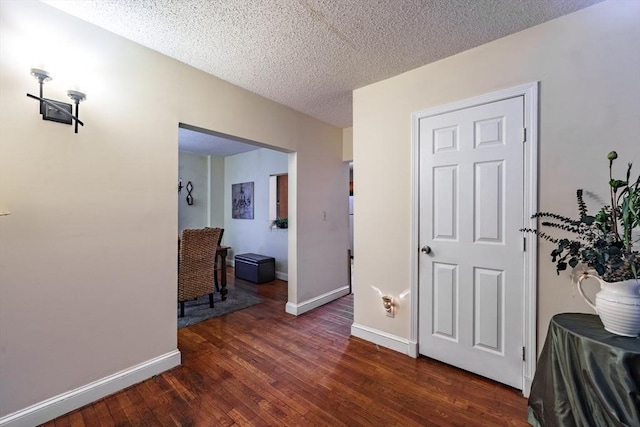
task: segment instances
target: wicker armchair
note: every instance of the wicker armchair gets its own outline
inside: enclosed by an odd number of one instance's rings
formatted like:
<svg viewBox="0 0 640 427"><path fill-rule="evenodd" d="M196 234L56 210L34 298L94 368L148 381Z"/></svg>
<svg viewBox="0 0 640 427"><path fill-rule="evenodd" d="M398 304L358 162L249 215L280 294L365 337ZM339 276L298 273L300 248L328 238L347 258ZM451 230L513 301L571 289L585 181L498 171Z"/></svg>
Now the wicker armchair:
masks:
<svg viewBox="0 0 640 427"><path fill-rule="evenodd" d="M184 317L184 302L209 294L210 307L214 306L213 302L215 263L217 246L222 232L221 228L206 228L204 229L184 229L180 243L178 273L178 301L180 305L180 317Z"/></svg>

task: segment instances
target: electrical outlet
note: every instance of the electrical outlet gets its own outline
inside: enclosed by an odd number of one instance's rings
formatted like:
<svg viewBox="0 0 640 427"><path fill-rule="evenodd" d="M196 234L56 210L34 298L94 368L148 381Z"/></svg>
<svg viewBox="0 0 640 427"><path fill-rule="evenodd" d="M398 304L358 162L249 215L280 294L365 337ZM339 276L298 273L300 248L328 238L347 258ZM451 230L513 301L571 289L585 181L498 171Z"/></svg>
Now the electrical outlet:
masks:
<svg viewBox="0 0 640 427"><path fill-rule="evenodd" d="M386 316L389 317L393 318L395 314L395 308L394 304L393 297L389 296L383 296L384 297L382 297L384 309L385 307Z"/></svg>

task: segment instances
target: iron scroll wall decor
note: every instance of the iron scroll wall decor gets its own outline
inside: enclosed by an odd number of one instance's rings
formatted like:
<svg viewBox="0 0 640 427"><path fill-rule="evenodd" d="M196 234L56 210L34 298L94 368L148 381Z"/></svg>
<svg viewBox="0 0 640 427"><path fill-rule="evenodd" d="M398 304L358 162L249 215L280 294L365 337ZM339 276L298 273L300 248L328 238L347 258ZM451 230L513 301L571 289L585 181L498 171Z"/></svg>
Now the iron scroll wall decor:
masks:
<svg viewBox="0 0 640 427"><path fill-rule="evenodd" d="M185 188L186 188L188 194L187 194L186 198L187 204L191 206L192 205L194 200L192 194L191 196L192 189L193 191L193 186L190 180L188 182Z"/></svg>
<svg viewBox="0 0 640 427"><path fill-rule="evenodd" d="M68 124L75 122L75 133L78 133L78 124L84 127L84 123L79 118L79 103L86 100L86 95L82 92L74 90L68 90L67 95L74 101L75 107L75 114L72 113L72 105L67 103L44 98L43 95L43 84L53 79L47 71L35 68L31 68L31 75L38 80L39 86L39 96L37 96L27 93L27 97L38 100L40 104L39 112L42 116L43 120L48 120Z"/></svg>

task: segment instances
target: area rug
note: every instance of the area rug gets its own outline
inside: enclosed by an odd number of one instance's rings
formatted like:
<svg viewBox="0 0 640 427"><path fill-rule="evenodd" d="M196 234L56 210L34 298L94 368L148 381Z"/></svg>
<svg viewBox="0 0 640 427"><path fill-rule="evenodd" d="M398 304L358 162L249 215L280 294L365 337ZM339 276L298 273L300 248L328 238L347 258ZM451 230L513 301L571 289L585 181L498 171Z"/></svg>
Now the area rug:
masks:
<svg viewBox="0 0 640 427"><path fill-rule="evenodd" d="M256 296L243 291L237 288L229 288L226 301L221 301L219 292L214 294L214 308L209 307L209 295L200 296L197 300L186 301L185 306L185 317L178 317L178 328L183 328L211 318L218 317L236 311L261 303L263 300ZM178 316L179 314L179 303L178 305Z"/></svg>

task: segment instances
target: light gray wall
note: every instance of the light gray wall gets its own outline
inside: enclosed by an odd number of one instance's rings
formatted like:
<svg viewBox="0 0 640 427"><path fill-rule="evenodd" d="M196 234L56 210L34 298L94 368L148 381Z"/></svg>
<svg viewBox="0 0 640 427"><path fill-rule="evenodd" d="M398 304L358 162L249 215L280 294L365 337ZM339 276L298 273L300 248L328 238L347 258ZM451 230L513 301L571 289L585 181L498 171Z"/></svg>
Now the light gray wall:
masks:
<svg viewBox="0 0 640 427"><path fill-rule="evenodd" d="M200 155L181 151L179 154L179 162L178 175L182 180L183 187L178 196L178 227L180 234L184 229L195 228L202 228L209 225L208 210L210 191L210 185L208 181L208 156ZM193 205L188 205L186 198L188 194L187 186L188 182L191 182L193 189L191 193L193 200Z"/></svg>
<svg viewBox="0 0 640 427"><path fill-rule="evenodd" d="M276 271L281 278L285 278L288 273L288 230L272 229L269 217L269 175L288 173L288 154L266 149L260 149L249 152L225 157L225 244L232 247L230 260L234 259L232 255L251 252L274 257L276 261ZM254 219L233 219L231 211L231 186L236 183L254 182Z"/></svg>
<svg viewBox="0 0 640 427"><path fill-rule="evenodd" d="M222 157L204 155L181 151L179 151L179 175L182 179L182 183L184 187L178 197L178 227L180 234L185 228L224 227L224 158ZM190 180L194 188L191 194L194 199L193 205L188 205L186 198L188 193L186 186Z"/></svg>

